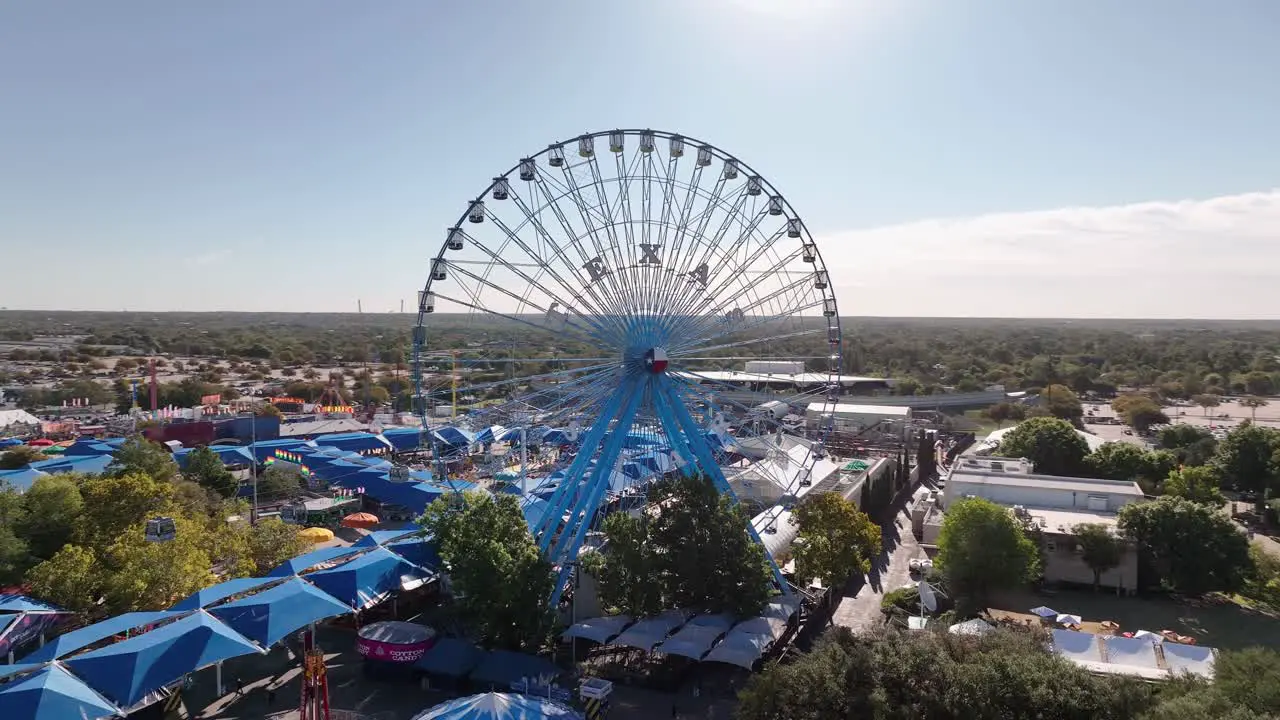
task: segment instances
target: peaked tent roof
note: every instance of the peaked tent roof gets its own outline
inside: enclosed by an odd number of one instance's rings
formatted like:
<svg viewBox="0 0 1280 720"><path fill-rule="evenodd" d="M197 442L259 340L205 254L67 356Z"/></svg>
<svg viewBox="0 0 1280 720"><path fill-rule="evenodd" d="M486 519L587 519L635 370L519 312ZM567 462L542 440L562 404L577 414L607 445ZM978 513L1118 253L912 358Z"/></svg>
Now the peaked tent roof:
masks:
<svg viewBox="0 0 1280 720"><path fill-rule="evenodd" d="M38 478L49 474L36 468L28 467L5 471L0 471L0 483L7 484L21 492L28 490Z"/></svg>
<svg viewBox="0 0 1280 720"><path fill-rule="evenodd" d="M210 609L210 613L243 635L269 647L290 633L315 621L352 612L350 608L298 577L294 577L268 590Z"/></svg>
<svg viewBox="0 0 1280 720"><path fill-rule="evenodd" d="M374 547L380 545L385 545L391 542L417 532L421 532L421 528L416 526L412 526L396 530L379 530L368 533L353 545L355 547Z"/></svg>
<svg viewBox="0 0 1280 720"><path fill-rule="evenodd" d="M288 560L270 571L266 576L274 578L287 577L299 574L314 566L339 559L362 551L365 548L339 547L329 547L313 551Z"/></svg>
<svg viewBox="0 0 1280 720"><path fill-rule="evenodd" d="M329 446L348 451L394 450L392 445L385 437L366 432L352 432L322 435L315 437L316 446Z"/></svg>
<svg viewBox="0 0 1280 720"><path fill-rule="evenodd" d="M38 649L23 658L24 662L43 662L57 659L112 636L150 624L179 617L186 613L170 610L169 611L133 612L114 617L73 631L54 638Z"/></svg>
<svg viewBox="0 0 1280 720"><path fill-rule="evenodd" d="M415 427L391 427L383 430L382 435L397 451L403 451L417 449L421 444L423 432L421 428Z"/></svg>
<svg viewBox="0 0 1280 720"><path fill-rule="evenodd" d="M487 653L468 641L451 637L442 637L437 640L415 664L415 668L427 673L447 677L461 678L467 676L482 660Z"/></svg>
<svg viewBox="0 0 1280 720"><path fill-rule="evenodd" d="M105 696L125 707L138 703L148 694L191 672L228 658L262 652L259 648L202 610L164 627L66 660L64 664Z"/></svg>
<svg viewBox="0 0 1280 720"><path fill-rule="evenodd" d="M415 716L412 720L581 720L582 716L577 712L555 702L534 696L493 692L459 698L431 708Z"/></svg>
<svg viewBox="0 0 1280 720"><path fill-rule="evenodd" d="M9 664L0 664L0 682L12 676L34 671L46 667L47 663L38 663L24 663L8 665Z"/></svg>
<svg viewBox="0 0 1280 720"><path fill-rule="evenodd" d="M274 582L279 582L280 577L268 577L264 578L238 578L226 581L200 590L181 601L171 606L170 610L195 610L220 601L228 597L251 591Z"/></svg>
<svg viewBox="0 0 1280 720"><path fill-rule="evenodd" d="M69 612L57 606L21 594L0 595L0 613L35 612L43 612L64 613Z"/></svg>
<svg viewBox="0 0 1280 720"><path fill-rule="evenodd" d="M332 596L356 609L362 609L376 603L389 592L400 589L407 579L423 579L428 573L385 548L380 547L334 568L309 573L306 579Z"/></svg>
<svg viewBox="0 0 1280 720"><path fill-rule="evenodd" d="M64 720L80 718L102 718L123 713L87 685L57 665L49 665L42 671L0 686L0 716L8 720Z"/></svg>

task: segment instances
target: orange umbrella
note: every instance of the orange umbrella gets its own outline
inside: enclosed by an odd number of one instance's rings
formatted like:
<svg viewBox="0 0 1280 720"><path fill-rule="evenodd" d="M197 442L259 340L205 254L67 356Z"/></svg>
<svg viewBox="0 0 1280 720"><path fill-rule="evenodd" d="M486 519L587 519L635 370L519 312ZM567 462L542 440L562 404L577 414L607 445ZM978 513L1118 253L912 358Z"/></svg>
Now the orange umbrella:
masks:
<svg viewBox="0 0 1280 720"><path fill-rule="evenodd" d="M380 522L377 516L363 512L357 512L344 517L341 521L341 526L349 528L368 528L376 525Z"/></svg>

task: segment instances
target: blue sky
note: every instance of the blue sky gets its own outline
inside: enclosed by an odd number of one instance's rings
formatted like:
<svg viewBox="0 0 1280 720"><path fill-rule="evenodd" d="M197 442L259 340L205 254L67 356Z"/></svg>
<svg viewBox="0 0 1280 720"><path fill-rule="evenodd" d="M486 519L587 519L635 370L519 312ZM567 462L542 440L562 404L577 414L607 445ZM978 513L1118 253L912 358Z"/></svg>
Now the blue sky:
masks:
<svg viewBox="0 0 1280 720"><path fill-rule="evenodd" d="M898 315L1280 317L1280 192L1280 4L1272 0L1039 0L583 0L352 3L323 0L77 2L0 0L0 246L4 247L0 305L8 308L341 311L391 309L420 289L442 233L493 175L554 140L616 126L662 128L705 139L749 161L786 194L825 249L844 314ZM1112 296L1098 291L1107 278L1127 284ZM1202 292L1168 292L1186 278ZM923 287L906 298L897 289L910 281Z"/></svg>

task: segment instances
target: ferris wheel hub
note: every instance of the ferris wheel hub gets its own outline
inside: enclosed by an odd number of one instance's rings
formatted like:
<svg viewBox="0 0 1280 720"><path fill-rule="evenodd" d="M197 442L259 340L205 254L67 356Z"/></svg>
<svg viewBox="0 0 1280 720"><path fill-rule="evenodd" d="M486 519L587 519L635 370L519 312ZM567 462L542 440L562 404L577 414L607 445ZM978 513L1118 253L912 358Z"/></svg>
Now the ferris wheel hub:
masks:
<svg viewBox="0 0 1280 720"><path fill-rule="evenodd" d="M645 367L648 372L655 374L659 374L665 372L668 366L668 357L665 349L660 347L654 347L647 351L645 355Z"/></svg>

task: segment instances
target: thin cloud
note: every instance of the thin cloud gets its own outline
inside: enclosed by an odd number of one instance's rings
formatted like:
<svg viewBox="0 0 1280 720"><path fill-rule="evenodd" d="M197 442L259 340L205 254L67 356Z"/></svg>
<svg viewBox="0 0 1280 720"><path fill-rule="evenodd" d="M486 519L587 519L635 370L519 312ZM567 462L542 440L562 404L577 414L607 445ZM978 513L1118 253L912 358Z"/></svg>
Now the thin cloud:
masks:
<svg viewBox="0 0 1280 720"><path fill-rule="evenodd" d="M1049 317L1280 318L1280 189L1199 200L1161 201L1103 207L1075 207L1052 210L921 221L886 227L821 235L816 237L832 276L842 315Z"/></svg>

